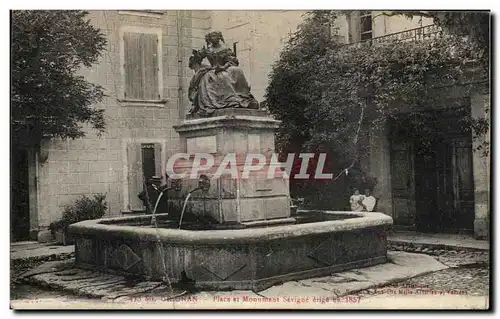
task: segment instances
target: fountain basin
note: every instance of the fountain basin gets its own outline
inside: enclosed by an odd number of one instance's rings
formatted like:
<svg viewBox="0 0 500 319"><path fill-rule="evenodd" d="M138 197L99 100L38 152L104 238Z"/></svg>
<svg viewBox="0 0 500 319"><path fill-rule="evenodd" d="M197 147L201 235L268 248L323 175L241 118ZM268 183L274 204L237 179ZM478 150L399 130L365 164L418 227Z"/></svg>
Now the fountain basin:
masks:
<svg viewBox="0 0 500 319"><path fill-rule="evenodd" d="M173 228L157 228L149 226L151 215L102 219L79 222L70 226L69 231L75 242L75 262L77 267L96 269L107 272L139 276L149 280L161 280L166 274L171 283L179 282L185 276L194 281L196 287L201 289L222 290L231 290L235 289L259 291L282 282L329 275L336 272L383 263L387 262L387 232L392 223L392 218L381 213L321 212L326 216L325 220L308 222L236 229L210 230L190 230ZM166 214L159 214L156 219L167 227L171 227Z"/></svg>

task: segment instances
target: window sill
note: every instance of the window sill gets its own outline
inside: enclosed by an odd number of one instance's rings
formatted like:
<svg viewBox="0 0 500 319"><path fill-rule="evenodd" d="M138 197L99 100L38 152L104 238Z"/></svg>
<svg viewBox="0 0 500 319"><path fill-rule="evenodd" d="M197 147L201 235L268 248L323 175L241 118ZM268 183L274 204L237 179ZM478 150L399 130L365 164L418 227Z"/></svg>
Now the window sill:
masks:
<svg viewBox="0 0 500 319"><path fill-rule="evenodd" d="M162 11L148 10L149 11L133 10L119 10L118 13L120 15L130 15L148 17L161 18L164 14L164 12Z"/></svg>
<svg viewBox="0 0 500 319"><path fill-rule="evenodd" d="M167 99L155 100L148 100L128 99L118 99L118 102L120 102L122 106L149 106L164 107L165 105L168 101Z"/></svg>

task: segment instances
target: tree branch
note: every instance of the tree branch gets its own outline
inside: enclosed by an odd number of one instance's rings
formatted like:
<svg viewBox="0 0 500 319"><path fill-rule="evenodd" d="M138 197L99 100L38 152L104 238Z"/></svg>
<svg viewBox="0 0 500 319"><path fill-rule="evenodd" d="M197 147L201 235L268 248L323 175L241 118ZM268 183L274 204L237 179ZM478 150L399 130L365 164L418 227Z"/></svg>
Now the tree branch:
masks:
<svg viewBox="0 0 500 319"><path fill-rule="evenodd" d="M364 117L364 112L366 105L362 103L361 108L360 117L358 121L358 125L354 139L354 145L356 148L358 141L359 137L359 133L361 129L362 124ZM334 181L338 179L345 173L347 174L349 169L351 169L355 164L358 160L358 154L356 150L356 155L354 159L350 165L342 170L336 177L331 180Z"/></svg>

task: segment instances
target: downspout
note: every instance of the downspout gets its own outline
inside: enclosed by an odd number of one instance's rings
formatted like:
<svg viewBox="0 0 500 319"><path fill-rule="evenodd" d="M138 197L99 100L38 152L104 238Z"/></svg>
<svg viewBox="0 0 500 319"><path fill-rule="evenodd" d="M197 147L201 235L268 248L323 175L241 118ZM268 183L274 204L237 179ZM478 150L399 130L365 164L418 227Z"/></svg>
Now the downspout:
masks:
<svg viewBox="0 0 500 319"><path fill-rule="evenodd" d="M237 208L236 206L237 214L237 222L240 223L241 221L241 210L240 193L240 181L238 177L236 180L236 196Z"/></svg>
<svg viewBox="0 0 500 319"><path fill-rule="evenodd" d="M179 121L183 121L185 114L184 115L183 95L184 94L183 83L184 70L183 61L183 48L182 44L183 36L183 30L182 26L183 20L183 10L177 10L176 23L178 39L177 44L178 71L178 99L177 99L179 114Z"/></svg>
<svg viewBox="0 0 500 319"><path fill-rule="evenodd" d="M30 208L30 239L38 241L38 235L40 231L40 222L39 224L40 219L39 217L40 211L39 206L40 208L40 196L39 163L38 152L34 152L34 159L35 175L34 179L35 179L34 185L35 189L35 199L36 203L33 207L34 211L32 216ZM34 233L32 236L32 232L36 232L36 238L34 238Z"/></svg>
<svg viewBox="0 0 500 319"><path fill-rule="evenodd" d="M247 80L250 84L252 89L252 84L253 62L254 59L253 54L253 50L255 47L255 37L257 29L256 28L256 22L257 20L255 16L256 13L254 12L251 17L252 17L252 21L250 35L250 48L248 48L249 56L249 73L247 76ZM259 108L260 110L260 105L262 101L260 101L259 104Z"/></svg>

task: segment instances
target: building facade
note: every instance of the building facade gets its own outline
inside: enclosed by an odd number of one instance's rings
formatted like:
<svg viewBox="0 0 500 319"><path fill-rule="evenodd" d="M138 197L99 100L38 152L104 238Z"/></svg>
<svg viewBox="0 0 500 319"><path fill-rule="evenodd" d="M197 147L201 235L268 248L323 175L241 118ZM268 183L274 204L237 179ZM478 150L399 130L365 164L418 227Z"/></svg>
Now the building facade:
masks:
<svg viewBox="0 0 500 319"><path fill-rule="evenodd" d="M108 41L107 48L98 64L80 72L90 81L105 87L106 98L96 107L105 109L107 130L101 137L90 129L84 138L73 140L46 139L39 151L30 151L22 156L26 174L21 174L27 188L24 211L29 220L29 233L18 237L46 241L51 239L49 224L60 218L63 208L82 195L106 193L109 206L108 216L118 216L144 209L136 194L141 190L141 176L159 176L168 158L178 151L178 136L172 127L184 118L189 106L187 91L192 72L187 65L193 49L201 48L205 43L204 36L209 31L218 30L223 33L226 45L236 49L238 58L257 100L263 100L273 62L277 60L281 49L303 19L303 11L103 11L90 11L89 19L106 34ZM392 123L388 122L386 131L369 133L370 157L361 165L379 180L374 192L379 201L378 210L393 216L397 225L419 230L418 219L464 214L462 225L451 228L472 230L479 236L487 236L489 224L489 159L472 152L472 140L468 137L449 135L447 145L436 146L437 156L434 161L450 163L442 167L434 167L428 178L440 183L451 183L451 191L436 186L420 187L423 182L418 165L423 161L414 154L415 143L397 141L391 137ZM340 18L333 32L345 43L355 43L432 25L432 20L387 15L382 12L362 11ZM487 94L473 92L464 97L459 89L449 93L467 101L462 107L477 115L483 115L490 102ZM432 207L422 206L428 196L449 199ZM433 187L441 191L431 196L422 192ZM447 210L447 214L428 213Z"/></svg>

